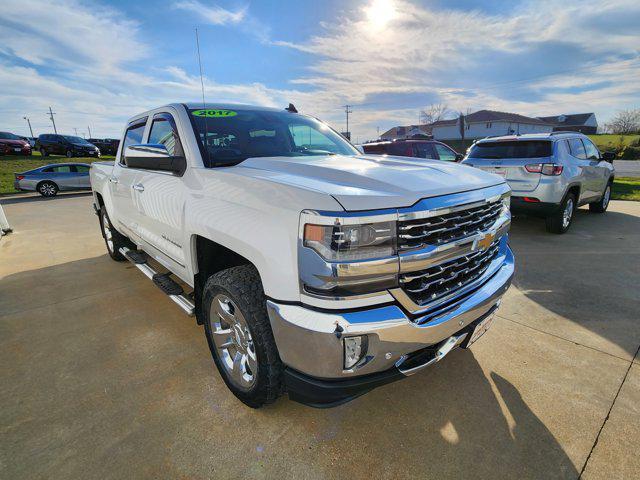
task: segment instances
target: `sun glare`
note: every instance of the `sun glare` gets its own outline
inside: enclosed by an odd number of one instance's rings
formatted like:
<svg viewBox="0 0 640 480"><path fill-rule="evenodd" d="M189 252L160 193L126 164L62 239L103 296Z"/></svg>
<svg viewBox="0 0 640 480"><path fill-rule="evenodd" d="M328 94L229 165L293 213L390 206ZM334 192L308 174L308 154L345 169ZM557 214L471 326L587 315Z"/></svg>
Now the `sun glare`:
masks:
<svg viewBox="0 0 640 480"><path fill-rule="evenodd" d="M390 21L397 16L396 6L394 0L373 0L369 6L365 8L365 12L370 25L375 29L380 29L385 27L388 23Z"/></svg>

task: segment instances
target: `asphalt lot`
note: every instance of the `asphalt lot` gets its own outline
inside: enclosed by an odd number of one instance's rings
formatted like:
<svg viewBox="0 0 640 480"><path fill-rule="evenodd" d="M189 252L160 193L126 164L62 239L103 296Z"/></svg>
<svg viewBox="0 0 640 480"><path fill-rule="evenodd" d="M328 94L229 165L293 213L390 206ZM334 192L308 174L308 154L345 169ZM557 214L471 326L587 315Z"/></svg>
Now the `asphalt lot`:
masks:
<svg viewBox="0 0 640 480"><path fill-rule="evenodd" d="M105 252L89 195L62 195L54 199L28 198L2 201L15 232L0 241L0 479L67 478L419 478L638 478L640 434L640 294L640 203L614 201L604 216L580 210L571 231L563 237L547 234L541 221L523 218L514 220L511 242L517 259L517 276L490 331L469 351L456 351L432 369L374 391L346 405L326 410L311 409L283 398L271 406L257 411L245 407L228 392L213 366L203 332L134 267L112 261Z"/></svg>

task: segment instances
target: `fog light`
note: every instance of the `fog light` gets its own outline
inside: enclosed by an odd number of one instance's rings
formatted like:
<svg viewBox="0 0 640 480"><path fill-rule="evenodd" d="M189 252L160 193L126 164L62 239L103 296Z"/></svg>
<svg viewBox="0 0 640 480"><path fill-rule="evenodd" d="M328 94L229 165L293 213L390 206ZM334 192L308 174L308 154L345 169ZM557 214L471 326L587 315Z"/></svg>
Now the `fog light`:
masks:
<svg viewBox="0 0 640 480"><path fill-rule="evenodd" d="M356 336L354 337L348 337L344 338L344 368L349 369L356 365L364 356L367 350L367 336Z"/></svg>

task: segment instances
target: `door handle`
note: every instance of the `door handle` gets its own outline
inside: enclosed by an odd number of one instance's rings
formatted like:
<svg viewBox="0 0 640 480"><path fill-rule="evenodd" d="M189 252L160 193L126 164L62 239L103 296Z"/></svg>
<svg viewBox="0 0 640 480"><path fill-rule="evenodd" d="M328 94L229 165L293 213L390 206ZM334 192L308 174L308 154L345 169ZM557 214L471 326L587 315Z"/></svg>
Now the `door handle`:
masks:
<svg viewBox="0 0 640 480"><path fill-rule="evenodd" d="M144 190L144 186L141 184L135 184L131 187L135 190L139 192L143 192Z"/></svg>
<svg viewBox="0 0 640 480"><path fill-rule="evenodd" d="M114 177L109 177L109 182L112 183L116 184L118 183L118 179Z"/></svg>

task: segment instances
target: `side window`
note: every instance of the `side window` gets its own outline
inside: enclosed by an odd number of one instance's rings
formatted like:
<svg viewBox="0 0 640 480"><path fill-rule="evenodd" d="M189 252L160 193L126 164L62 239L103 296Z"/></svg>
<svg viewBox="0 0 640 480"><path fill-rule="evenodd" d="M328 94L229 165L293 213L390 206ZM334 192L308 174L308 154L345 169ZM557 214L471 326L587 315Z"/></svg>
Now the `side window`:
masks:
<svg viewBox="0 0 640 480"><path fill-rule="evenodd" d="M434 144L436 150L440 158L440 160L449 161L455 161L456 159L456 155L454 151L447 147L441 144Z"/></svg>
<svg viewBox="0 0 640 480"><path fill-rule="evenodd" d="M336 152L336 146L335 142L317 130L307 125L290 125L289 128L290 133L297 151L303 150L319 150L331 152ZM251 137L272 137L276 135L274 131L272 136L269 130L262 130L260 131L250 132ZM256 134L261 133L259 136Z"/></svg>
<svg viewBox="0 0 640 480"><path fill-rule="evenodd" d="M53 168L53 171L56 173L70 173L73 171L73 167L69 165L61 165L63 166L58 166Z"/></svg>
<svg viewBox="0 0 640 480"><path fill-rule="evenodd" d="M182 150L176 126L172 116L166 113L155 114L151 127L147 144L160 144L165 146L170 155L182 155Z"/></svg>
<svg viewBox="0 0 640 480"><path fill-rule="evenodd" d="M416 156L420 158L431 159L438 159L431 144L425 143L418 143L414 146L416 146Z"/></svg>
<svg viewBox="0 0 640 480"><path fill-rule="evenodd" d="M587 158L593 160L599 160L600 158L600 154L597 148L591 141L587 139L582 139L583 143L585 147L586 153Z"/></svg>
<svg viewBox="0 0 640 480"><path fill-rule="evenodd" d="M389 144L388 150L388 154L396 156L405 156L410 157L414 156L413 151L412 144L410 143L399 142L395 143L396 142Z"/></svg>
<svg viewBox="0 0 640 480"><path fill-rule="evenodd" d="M75 168L77 173L89 173L90 169L90 167L89 166L81 165L76 165Z"/></svg>
<svg viewBox="0 0 640 480"><path fill-rule="evenodd" d="M131 145L138 144L142 143L142 138L144 130L146 123L146 118L139 122L132 125L128 128L125 134L122 148L121 153L121 157L120 162L124 164L124 153L126 148Z"/></svg>
<svg viewBox="0 0 640 480"><path fill-rule="evenodd" d="M47 167L49 168L42 169L41 172L45 173L49 173L53 172L53 167Z"/></svg>
<svg viewBox="0 0 640 480"><path fill-rule="evenodd" d="M580 159L586 159L587 157L586 152L584 146L582 142L579 138L573 138L568 140L569 145L571 154L573 156Z"/></svg>

